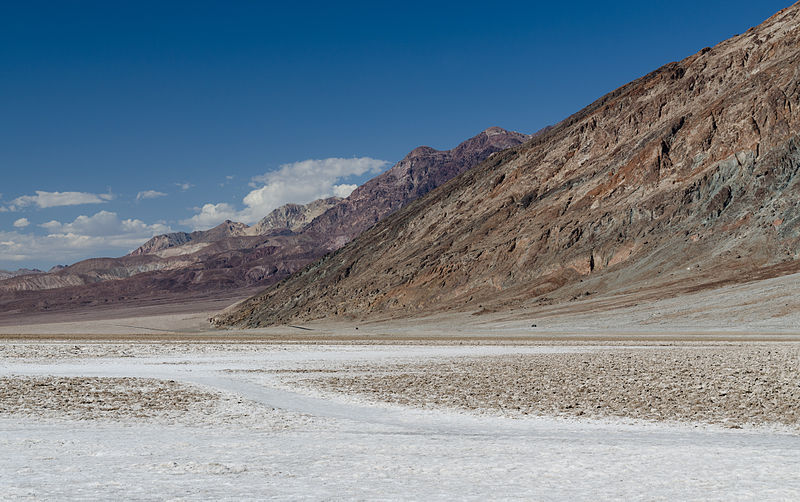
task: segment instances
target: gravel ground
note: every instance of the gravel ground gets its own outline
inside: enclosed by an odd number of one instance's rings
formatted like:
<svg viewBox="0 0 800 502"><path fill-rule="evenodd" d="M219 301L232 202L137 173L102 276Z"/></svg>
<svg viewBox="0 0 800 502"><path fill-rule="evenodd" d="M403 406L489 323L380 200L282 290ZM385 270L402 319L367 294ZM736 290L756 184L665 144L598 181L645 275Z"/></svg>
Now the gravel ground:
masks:
<svg viewBox="0 0 800 502"><path fill-rule="evenodd" d="M175 381L146 378L114 377L17 376L0 377L0 418L21 417L36 420L72 420L112 422L199 425L211 427L233 424L261 429L282 430L307 421L307 417L293 416L249 402L238 396Z"/></svg>
<svg viewBox="0 0 800 502"><path fill-rule="evenodd" d="M313 385L323 390L365 396L370 400L431 408L447 407L473 411L499 413L509 416L538 415L603 418L618 417L656 421L687 421L733 426L779 424L800 429L800 345L781 345L656 348L645 350L610 350L573 354L542 354L457 358L429 363L374 366L368 371L343 371L341 375L324 378L295 380L299 385Z"/></svg>

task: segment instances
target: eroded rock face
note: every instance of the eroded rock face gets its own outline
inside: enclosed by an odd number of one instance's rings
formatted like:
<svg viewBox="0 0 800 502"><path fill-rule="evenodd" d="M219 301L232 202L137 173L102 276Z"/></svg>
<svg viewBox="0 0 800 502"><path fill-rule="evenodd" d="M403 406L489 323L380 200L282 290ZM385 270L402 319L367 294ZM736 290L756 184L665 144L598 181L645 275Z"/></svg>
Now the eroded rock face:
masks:
<svg viewBox="0 0 800 502"><path fill-rule="evenodd" d="M16 269L18 270L10 271L4 270L0 270L0 280L3 280L24 275L39 274L44 272L42 270L34 269Z"/></svg>
<svg viewBox="0 0 800 502"><path fill-rule="evenodd" d="M800 6L796 5L777 14L758 27L677 63L671 63L609 94L523 145L504 151L377 224L339 252L332 254L217 320L224 325L256 326L330 316L411 315L446 310L502 309L542 302L567 301L582 295L626 291L662 290L665 294L796 271L800 244L800 123Z"/></svg>
<svg viewBox="0 0 800 502"><path fill-rule="evenodd" d="M417 148L390 170L365 184L345 199L323 199L304 206L291 205L280 208L254 226L228 221L208 231L169 234L155 237L129 255L121 258L102 258L86 260L51 273L0 281L0 312L56 311L156 299L160 302L185 301L188 296L267 286L287 277L307 264L340 247L382 218L504 148L522 143L529 136L492 127L449 151L439 151L426 147Z"/></svg>
<svg viewBox="0 0 800 502"><path fill-rule="evenodd" d="M337 197L329 197L331 198L318 199L307 204L287 204L276 209L253 226L253 233L258 235L265 234L274 230L288 230L296 232L301 230L317 217L324 213L331 208L339 204L344 199Z"/></svg>
<svg viewBox="0 0 800 502"><path fill-rule="evenodd" d="M530 136L496 127L491 127L451 150L441 151L425 146L416 148L389 170L360 186L348 197L313 221L308 227L308 231L325 235L329 250L337 249L357 236L383 218L471 168L495 153L520 144L527 140Z"/></svg>
<svg viewBox="0 0 800 502"><path fill-rule="evenodd" d="M253 234L249 226L243 223L227 220L213 228L205 231L197 231L189 233L183 232L177 232L155 236L138 248L130 253L129 256L137 256L151 254L156 254L167 249L185 245L189 243L208 243L218 241L230 237L236 237ZM192 251L185 253L175 253L178 254L190 254Z"/></svg>

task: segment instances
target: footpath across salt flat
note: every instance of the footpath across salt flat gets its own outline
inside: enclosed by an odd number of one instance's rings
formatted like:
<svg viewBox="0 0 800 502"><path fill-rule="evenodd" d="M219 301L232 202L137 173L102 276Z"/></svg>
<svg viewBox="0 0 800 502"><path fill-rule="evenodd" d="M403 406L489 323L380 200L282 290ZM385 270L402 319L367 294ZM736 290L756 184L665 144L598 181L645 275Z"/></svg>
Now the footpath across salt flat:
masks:
<svg viewBox="0 0 800 502"><path fill-rule="evenodd" d="M0 379L38 384L25 387L27 394L67 388L64 399L49 400L0 397L0 498L5 500L46 499L297 499L499 499L554 500L596 499L657 500L692 499L782 500L800 498L800 437L795 429L778 427L731 429L711 425L652 423L623 420L585 420L535 417L511 418L490 413L477 414L448 409L428 409L377 402L358 395L327 393L324 388L300 388L298 377L376 372L381 365L425 364L447 359L610 351L619 347L585 346L422 346L234 344L33 343L5 342L0 360ZM129 411L141 389L155 389L164 395L151 410ZM192 402L192 396L202 396L203 403Z"/></svg>

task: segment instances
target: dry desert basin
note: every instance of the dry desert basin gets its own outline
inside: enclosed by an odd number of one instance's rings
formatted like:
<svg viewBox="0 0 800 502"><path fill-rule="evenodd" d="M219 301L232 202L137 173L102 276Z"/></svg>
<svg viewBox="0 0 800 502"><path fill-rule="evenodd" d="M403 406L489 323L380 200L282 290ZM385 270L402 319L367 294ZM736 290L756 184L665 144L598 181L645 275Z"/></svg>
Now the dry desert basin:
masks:
<svg viewBox="0 0 800 502"><path fill-rule="evenodd" d="M61 319L50 315L0 325L0 496L4 500L392 499L461 500L508 499L541 500L798 500L800 491L800 350L794 314L776 315L790 300L795 276L758 285L737 286L684 298L637 304L620 299L588 300L531 311L447 316L377 322L318 322L256 330L215 330L205 321L211 312L125 311ZM755 286L764 301L747 305Z"/></svg>

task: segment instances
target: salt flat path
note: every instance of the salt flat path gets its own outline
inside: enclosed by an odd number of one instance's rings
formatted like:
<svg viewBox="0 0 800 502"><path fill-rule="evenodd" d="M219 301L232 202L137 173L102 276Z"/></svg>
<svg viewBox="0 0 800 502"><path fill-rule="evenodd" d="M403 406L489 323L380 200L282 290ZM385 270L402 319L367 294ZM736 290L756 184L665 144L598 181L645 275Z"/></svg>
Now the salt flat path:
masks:
<svg viewBox="0 0 800 502"><path fill-rule="evenodd" d="M563 351L600 350L596 347L430 346L272 346L251 348L234 353L209 351L163 356L31 359L0 359L0 376L31 375L142 377L175 380L235 395L257 407L275 408L287 421L288 428L260 427L237 423L212 423L198 416L195 422L175 424L61 420L29 420L0 414L0 500L72 499L181 500L327 499L522 500L797 500L800 496L800 434L762 429L728 430L720 427L533 418L519 419L369 404L355 398L329 396L288 386L271 370L323 369L367 361L417 361L429 358Z"/></svg>

